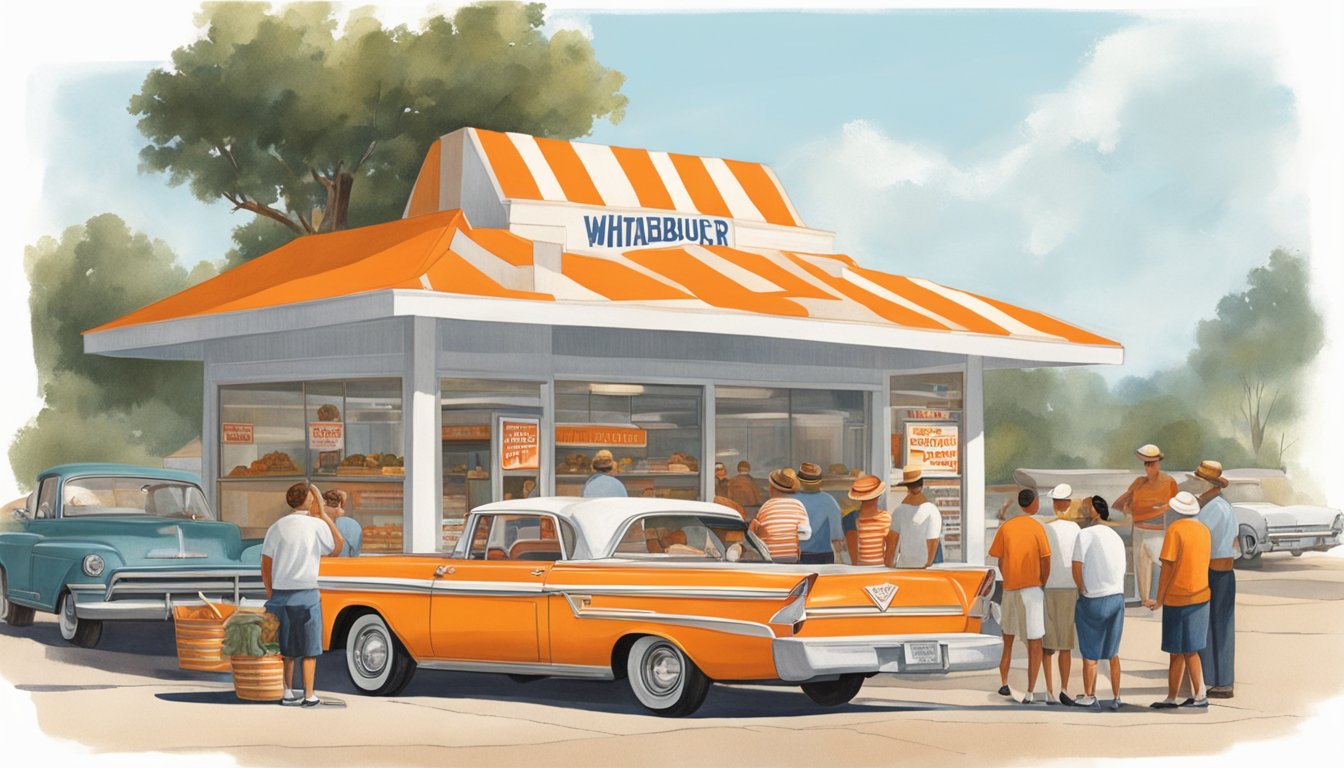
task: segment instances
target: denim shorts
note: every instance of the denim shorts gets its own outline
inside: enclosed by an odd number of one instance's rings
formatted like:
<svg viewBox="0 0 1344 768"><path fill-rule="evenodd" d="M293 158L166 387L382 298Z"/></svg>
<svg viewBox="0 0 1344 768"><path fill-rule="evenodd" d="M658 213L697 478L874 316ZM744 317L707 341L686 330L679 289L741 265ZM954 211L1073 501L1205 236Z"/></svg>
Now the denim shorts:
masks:
<svg viewBox="0 0 1344 768"><path fill-rule="evenodd" d="M1182 606L1163 605L1162 610L1162 634L1161 651L1170 654L1185 654L1198 652L1207 644L1210 611L1208 601L1195 604Z"/></svg>
<svg viewBox="0 0 1344 768"><path fill-rule="evenodd" d="M275 589L265 605L266 610L279 619L279 643L282 656L286 658L316 657L322 655L322 621L320 595L318 589L294 590Z"/></svg>
<svg viewBox="0 0 1344 768"><path fill-rule="evenodd" d="M1118 594L1095 598L1081 597L1078 601L1075 612L1078 644L1083 658L1092 661L1107 660L1117 655L1123 630L1125 605L1123 596Z"/></svg>

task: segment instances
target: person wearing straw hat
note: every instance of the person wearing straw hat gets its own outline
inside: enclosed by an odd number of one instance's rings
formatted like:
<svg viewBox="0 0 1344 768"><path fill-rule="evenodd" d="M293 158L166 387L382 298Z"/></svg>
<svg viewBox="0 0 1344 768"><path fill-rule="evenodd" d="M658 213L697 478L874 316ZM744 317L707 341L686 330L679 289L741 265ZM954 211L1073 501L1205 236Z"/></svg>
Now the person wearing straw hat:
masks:
<svg viewBox="0 0 1344 768"><path fill-rule="evenodd" d="M891 528L891 513L879 507L878 500L886 490L886 484L878 477L868 474L862 474L854 480L848 493L850 499L860 502L859 510L852 515L855 519L854 529L846 531L846 542L851 563L855 565L872 566L886 566L895 553L895 535Z"/></svg>
<svg viewBox="0 0 1344 768"><path fill-rule="evenodd" d="M769 498L761 506L755 518L749 525L750 530L758 536L766 546L775 562L793 563L798 562L800 551L800 541L808 539L812 535L806 508L794 497L800 487L797 476L791 467L772 471L769 475Z"/></svg>
<svg viewBox="0 0 1344 768"><path fill-rule="evenodd" d="M1110 517L1109 507L1102 496L1093 496L1075 545L1070 570L1079 595L1075 615L1078 643L1083 660L1084 695L1074 700L1074 705L1087 707L1097 705L1096 691L1098 661L1108 660L1113 698L1110 706L1113 711L1121 707L1120 688L1121 665L1118 654L1124 621L1124 579L1126 567L1126 554L1124 542L1112 528L1104 524Z"/></svg>
<svg viewBox="0 0 1344 768"><path fill-rule="evenodd" d="M1024 514L1003 523L998 530L987 554L998 559L998 567L1003 579L1002 613L1003 649L999 668L1001 680L1000 695L1013 695L1007 683L1014 637L1024 636L1028 649L1028 689L1021 703L1026 704L1044 703L1048 699L1036 697L1034 688L1042 663L1045 628L1044 605L1044 588L1051 571L1051 552L1044 528L1034 517L1039 508L1039 500L1034 489L1024 488L1019 492L1018 503Z"/></svg>
<svg viewBox="0 0 1344 768"><path fill-rule="evenodd" d="M1077 641L1075 629L1075 613L1078 596L1077 588L1072 578L1073 553L1080 531L1079 525L1063 517L1071 506L1072 487L1065 482L1054 487L1050 493L1055 519L1044 526L1051 553L1051 566L1044 593L1045 605L1045 632L1043 644L1045 682L1050 705L1055 703L1051 658L1057 654L1060 679L1058 702L1068 706L1075 702L1067 693L1071 669L1072 650Z"/></svg>
<svg viewBox="0 0 1344 768"><path fill-rule="evenodd" d="M1199 652L1206 645L1209 632L1209 572L1211 545L1210 530L1195 519L1201 509L1194 494L1182 490L1170 500L1170 509L1182 516L1167 528L1160 554L1162 563L1158 602L1162 607L1162 650L1169 654L1168 697L1149 706L1156 709L1169 709L1181 706L1208 707ZM1192 697L1178 704L1177 695L1183 678L1189 681Z"/></svg>
<svg viewBox="0 0 1344 768"><path fill-rule="evenodd" d="M1176 495L1178 488L1174 479L1160 470L1160 462L1165 456L1155 444L1146 444L1135 450L1136 454L1143 463L1144 475L1136 479L1129 487L1111 506L1115 509L1128 511L1133 521L1133 549L1136 580L1139 596L1145 608L1155 608L1157 604L1152 598L1152 570L1154 566L1160 567L1159 552L1163 539L1163 515L1168 510L1170 499Z"/></svg>
<svg viewBox="0 0 1344 768"><path fill-rule="evenodd" d="M801 546L802 550L799 562L809 564L830 564L836 562L838 553L844 549L844 536L839 505L833 496L822 491L822 468L814 463L804 462L798 467L797 476L801 489L796 495L797 500L802 503L807 512L812 534Z"/></svg>
<svg viewBox="0 0 1344 768"><path fill-rule="evenodd" d="M906 494L901 503L892 510L892 528L895 534L893 566L907 568L926 568L934 563L941 534L941 512L924 494L924 465L907 465L902 470L902 480L894 485L906 488Z"/></svg>
<svg viewBox="0 0 1344 768"><path fill-rule="evenodd" d="M1224 476L1221 462L1205 459L1190 476L1203 489L1197 498L1202 507L1195 518L1209 529L1211 538L1209 578L1210 597L1208 641L1199 654L1209 698L1232 698L1234 685L1235 613L1236 583L1233 566L1238 553L1238 523L1234 509L1221 492L1230 484Z"/></svg>
<svg viewBox="0 0 1344 768"><path fill-rule="evenodd" d="M605 497L627 497L628 493L623 483L612 475L615 465L613 454L608 449L601 449L593 457L591 465L594 472L585 482L581 495L586 498Z"/></svg>

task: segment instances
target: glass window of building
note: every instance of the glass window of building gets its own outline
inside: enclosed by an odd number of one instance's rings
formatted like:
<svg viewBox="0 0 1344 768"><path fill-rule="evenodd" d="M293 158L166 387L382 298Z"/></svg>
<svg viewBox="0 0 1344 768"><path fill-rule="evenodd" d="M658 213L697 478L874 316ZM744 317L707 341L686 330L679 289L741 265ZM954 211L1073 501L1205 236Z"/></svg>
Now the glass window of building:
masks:
<svg viewBox="0 0 1344 768"><path fill-rule="evenodd" d="M555 447L556 463L556 495L581 496L587 480L593 474L592 460L599 450L610 450L615 466L612 475L624 485L627 495L696 500L701 498L701 483L703 388L694 386L583 382L557 382L555 399L556 417Z"/></svg>
<svg viewBox="0 0 1344 768"><path fill-rule="evenodd" d="M466 516L475 507L497 500L541 496L539 468L540 436L539 428L542 411L542 384L537 382L460 379L443 379L441 383L442 511L438 527L440 531L439 551L450 552L461 536Z"/></svg>
<svg viewBox="0 0 1344 768"><path fill-rule="evenodd" d="M803 461L818 464L823 471L823 490L835 496L845 511L858 506L846 496L853 477L868 470L871 439L868 394L858 390L820 390L719 386L715 392L716 460L725 465L724 476L716 480L716 494L733 499L752 516L767 497L767 479L770 472L783 467L797 468Z"/></svg>
<svg viewBox="0 0 1344 768"><path fill-rule="evenodd" d="M947 372L891 376L889 404L892 410L892 482L899 481L902 467L908 464L922 464L925 469L925 495L939 507L943 517L941 546L943 560L964 563L965 557L962 542L964 519L962 504L963 490L962 443L963 423L963 372Z"/></svg>

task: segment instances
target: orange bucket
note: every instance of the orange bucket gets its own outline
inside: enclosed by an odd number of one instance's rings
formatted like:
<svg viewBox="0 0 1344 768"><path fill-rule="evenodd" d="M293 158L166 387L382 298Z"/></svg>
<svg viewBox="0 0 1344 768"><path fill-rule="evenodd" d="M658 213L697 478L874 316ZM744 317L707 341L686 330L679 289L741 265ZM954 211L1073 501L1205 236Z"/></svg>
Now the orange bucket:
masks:
<svg viewBox="0 0 1344 768"><path fill-rule="evenodd" d="M279 701L285 694L285 682L283 678L283 658L277 655L259 657L243 656L230 656L235 691L238 698L251 701Z"/></svg>
<svg viewBox="0 0 1344 768"><path fill-rule="evenodd" d="M212 605L218 612L218 616L207 607L173 606L174 624L179 665L183 669L208 672L230 672L230 663L227 657L222 656L221 650L224 639L223 623L236 609L234 605L216 603Z"/></svg>

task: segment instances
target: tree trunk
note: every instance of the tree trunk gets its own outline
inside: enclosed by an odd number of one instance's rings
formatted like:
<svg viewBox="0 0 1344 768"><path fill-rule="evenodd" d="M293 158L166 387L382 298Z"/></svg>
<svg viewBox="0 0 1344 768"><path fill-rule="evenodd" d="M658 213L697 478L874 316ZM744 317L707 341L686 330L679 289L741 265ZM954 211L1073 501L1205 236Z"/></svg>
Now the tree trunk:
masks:
<svg viewBox="0 0 1344 768"><path fill-rule="evenodd" d="M328 209L326 213L327 220L330 221L329 231L343 230L347 228L348 211L351 191L353 186L354 178L353 174L346 172L338 172L333 180L333 184L328 190Z"/></svg>

